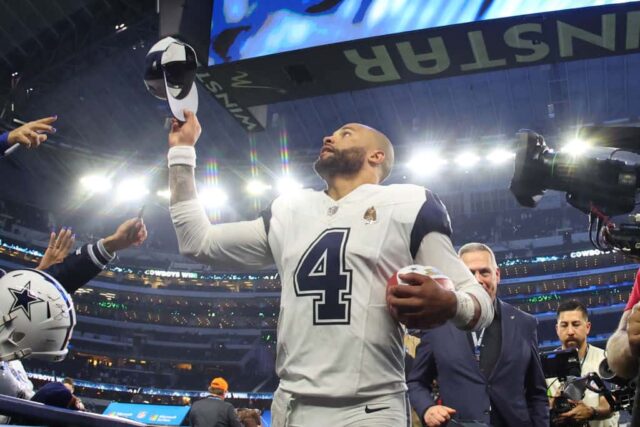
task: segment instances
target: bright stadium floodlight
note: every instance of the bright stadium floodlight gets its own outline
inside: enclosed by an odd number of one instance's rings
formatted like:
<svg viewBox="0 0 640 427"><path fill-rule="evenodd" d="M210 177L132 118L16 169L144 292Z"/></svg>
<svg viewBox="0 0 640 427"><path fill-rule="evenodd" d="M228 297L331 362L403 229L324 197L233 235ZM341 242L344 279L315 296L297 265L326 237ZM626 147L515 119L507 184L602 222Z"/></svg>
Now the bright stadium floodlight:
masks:
<svg viewBox="0 0 640 427"><path fill-rule="evenodd" d="M271 185L266 184L260 181L254 179L249 181L246 186L246 190L250 195L255 196L259 196L263 194L272 188Z"/></svg>
<svg viewBox="0 0 640 427"><path fill-rule="evenodd" d="M464 169L472 167L480 161L480 157L476 154L472 152L468 151L467 152L463 152L456 156L455 160L455 164L463 168Z"/></svg>
<svg viewBox="0 0 640 427"><path fill-rule="evenodd" d="M507 163L513 159L515 159L515 153L501 148L496 148L489 153L486 157L486 160L492 164L497 165Z"/></svg>
<svg viewBox="0 0 640 427"><path fill-rule="evenodd" d="M170 191L167 187L167 189L159 190L157 191L156 195L161 198L169 200L171 195Z"/></svg>
<svg viewBox="0 0 640 427"><path fill-rule="evenodd" d="M210 186L204 188L198 192L198 197L205 207L211 209L217 209L221 208L225 206L228 200L228 196L225 191L221 188L217 186Z"/></svg>
<svg viewBox="0 0 640 427"><path fill-rule="evenodd" d="M147 187L146 180L141 178L131 178L123 180L118 186L117 193L117 200L122 202L136 200L142 198L148 194L149 190Z"/></svg>
<svg viewBox="0 0 640 427"><path fill-rule="evenodd" d="M94 193L104 193L111 189L112 185L111 180L107 177L103 175L95 174L91 174L93 175L88 175L81 178L80 181L81 186L89 192Z"/></svg>
<svg viewBox="0 0 640 427"><path fill-rule="evenodd" d="M411 157L407 164L407 168L411 171L411 173L417 176L429 176L438 172L441 168L447 164L446 159L442 158L439 152L432 150L428 150L426 151L418 152L411 156Z"/></svg>
<svg viewBox="0 0 640 427"><path fill-rule="evenodd" d="M566 142L560 150L560 152L566 153L575 156L581 155L587 151L592 146L587 142L577 138L569 140L567 143Z"/></svg>
<svg viewBox="0 0 640 427"><path fill-rule="evenodd" d="M299 190L303 188L302 184L289 176L283 176L278 182L277 186L279 194L284 194Z"/></svg>

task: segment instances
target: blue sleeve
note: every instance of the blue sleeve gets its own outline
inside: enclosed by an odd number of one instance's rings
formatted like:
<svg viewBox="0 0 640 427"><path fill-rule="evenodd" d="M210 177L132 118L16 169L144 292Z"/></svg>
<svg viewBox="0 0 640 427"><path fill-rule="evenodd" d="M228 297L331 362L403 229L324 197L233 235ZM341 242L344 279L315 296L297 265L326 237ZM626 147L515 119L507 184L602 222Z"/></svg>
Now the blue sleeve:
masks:
<svg viewBox="0 0 640 427"><path fill-rule="evenodd" d="M8 131L1 134L0 135L0 153L4 153L9 147L10 146L8 141L8 137L9 133Z"/></svg>
<svg viewBox="0 0 640 427"><path fill-rule="evenodd" d="M530 417L533 427L545 427L549 426L549 403L547 395L547 387L539 355L537 332L537 321L531 318L532 326L532 332L530 336L531 354L525 380L525 391L527 404Z"/></svg>
<svg viewBox="0 0 640 427"><path fill-rule="evenodd" d="M95 245L89 244L83 246L75 252L66 257L62 263L52 265L45 271L55 278L64 288L70 294L72 294L78 289L83 286L98 275L106 265L108 261L97 249Z"/></svg>
<svg viewBox="0 0 640 427"><path fill-rule="evenodd" d="M437 195L426 189L426 199L417 215L410 237L410 249L412 258L415 258L423 238L428 234L432 232L438 232L444 234L449 237L451 237L452 232L450 219L446 208Z"/></svg>
<svg viewBox="0 0 640 427"><path fill-rule="evenodd" d="M411 406L415 409L420 419L423 420L425 412L432 406L436 404L432 396L432 381L437 378L437 370L434 355L429 344L428 336L428 332L421 337L421 341L416 350L416 355L412 370L409 374L407 382Z"/></svg>

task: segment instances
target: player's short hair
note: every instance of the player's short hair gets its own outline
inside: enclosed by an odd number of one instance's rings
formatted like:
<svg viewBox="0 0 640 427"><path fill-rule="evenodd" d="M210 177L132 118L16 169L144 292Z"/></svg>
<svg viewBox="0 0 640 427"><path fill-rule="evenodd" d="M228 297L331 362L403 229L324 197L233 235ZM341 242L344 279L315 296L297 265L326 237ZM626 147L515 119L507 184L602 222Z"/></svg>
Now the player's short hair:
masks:
<svg viewBox="0 0 640 427"><path fill-rule="evenodd" d="M458 256L461 257L464 253L476 252L480 251L487 252L490 254L493 265L497 268L497 263L494 252L492 251L490 247L482 243L475 242L471 242L462 246L458 251Z"/></svg>
<svg viewBox="0 0 640 427"><path fill-rule="evenodd" d="M588 311L585 305L580 302L581 301L575 300L569 300L563 302L558 306L557 313L558 318L562 312L571 311L579 311L583 314L584 319L588 321Z"/></svg>

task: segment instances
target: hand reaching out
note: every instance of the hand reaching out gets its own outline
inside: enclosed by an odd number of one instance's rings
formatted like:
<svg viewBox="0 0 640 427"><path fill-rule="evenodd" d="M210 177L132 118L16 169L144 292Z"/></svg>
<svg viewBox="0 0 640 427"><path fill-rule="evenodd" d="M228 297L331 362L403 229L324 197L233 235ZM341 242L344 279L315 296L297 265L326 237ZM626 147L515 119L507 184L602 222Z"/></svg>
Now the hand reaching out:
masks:
<svg viewBox="0 0 640 427"><path fill-rule="evenodd" d="M52 116L29 122L9 132L8 137L8 145L21 144L28 148L36 148L48 138L47 134L52 134L56 132L56 129L51 125L57 120L57 116Z"/></svg>
<svg viewBox="0 0 640 427"><path fill-rule="evenodd" d="M139 246L147 239L147 230L142 219L137 217L127 220L119 225L115 232L111 235L104 238L103 243L105 249L111 253L128 248L131 246Z"/></svg>
<svg viewBox="0 0 640 427"><path fill-rule="evenodd" d="M61 263L69 253L75 242L75 236L70 228L62 228L58 234L54 232L51 233L48 246L39 264L36 268L38 270L45 270L54 264Z"/></svg>

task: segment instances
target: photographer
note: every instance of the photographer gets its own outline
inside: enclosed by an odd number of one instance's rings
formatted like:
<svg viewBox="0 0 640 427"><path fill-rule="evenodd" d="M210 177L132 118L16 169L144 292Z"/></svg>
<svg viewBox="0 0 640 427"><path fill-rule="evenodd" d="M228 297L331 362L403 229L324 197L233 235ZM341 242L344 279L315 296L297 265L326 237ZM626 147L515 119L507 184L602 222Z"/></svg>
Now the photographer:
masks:
<svg viewBox="0 0 640 427"><path fill-rule="evenodd" d="M562 345L562 349L577 348L581 367L581 377L591 372L597 372L601 361L605 359L605 351L587 343L587 337L591 328L586 307L578 301L572 300L563 303L558 307L556 331ZM583 399L579 401L570 401L572 408L568 411L557 414L551 421L557 425L588 425L592 427L609 427L618 425L619 414L612 411L605 398L587 389ZM551 378L547 380L550 403L553 411L556 396L560 395L562 383L556 378ZM559 407L555 405L556 412Z"/></svg>

